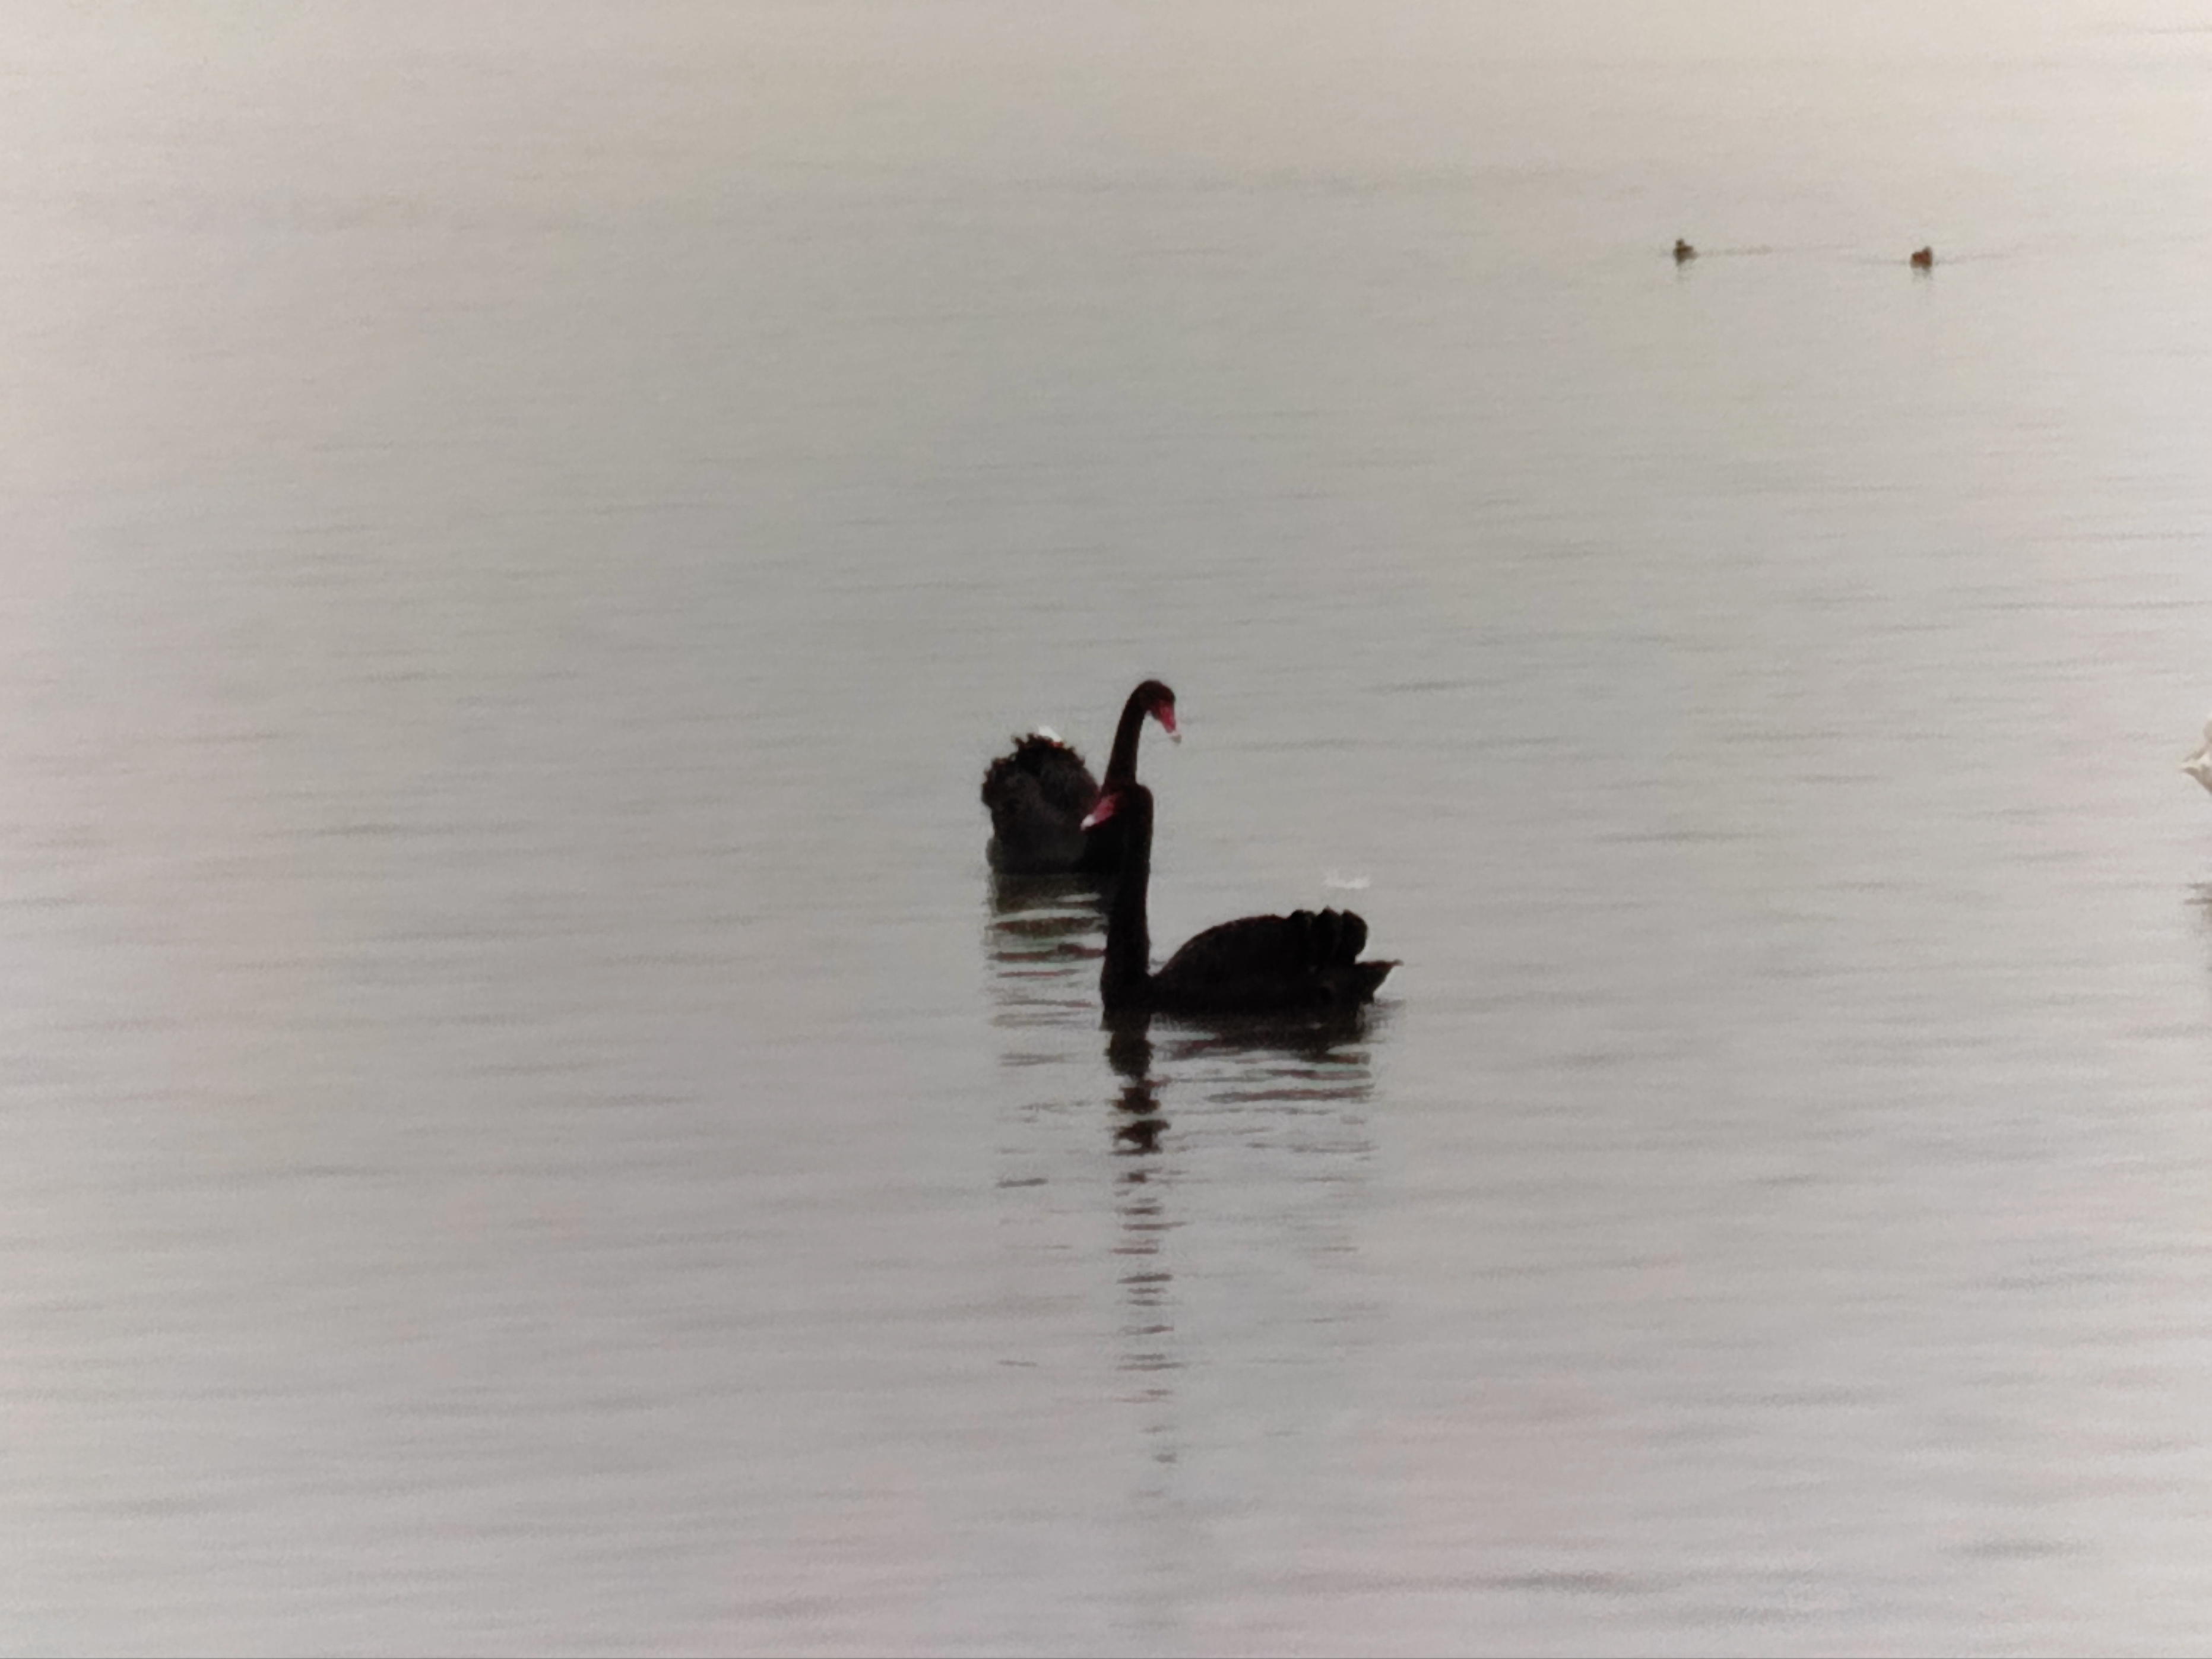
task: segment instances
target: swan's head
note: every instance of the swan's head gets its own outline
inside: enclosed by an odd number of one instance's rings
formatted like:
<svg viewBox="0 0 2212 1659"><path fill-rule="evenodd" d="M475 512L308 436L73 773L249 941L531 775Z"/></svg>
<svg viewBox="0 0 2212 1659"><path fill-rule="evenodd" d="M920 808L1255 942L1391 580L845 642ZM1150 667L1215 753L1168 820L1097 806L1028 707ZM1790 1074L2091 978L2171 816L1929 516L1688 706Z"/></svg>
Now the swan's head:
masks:
<svg viewBox="0 0 2212 1659"><path fill-rule="evenodd" d="M1136 696L1141 705L1172 741L1179 742L1181 735L1176 724L1175 693L1164 683L1156 680L1147 680L1138 688Z"/></svg>

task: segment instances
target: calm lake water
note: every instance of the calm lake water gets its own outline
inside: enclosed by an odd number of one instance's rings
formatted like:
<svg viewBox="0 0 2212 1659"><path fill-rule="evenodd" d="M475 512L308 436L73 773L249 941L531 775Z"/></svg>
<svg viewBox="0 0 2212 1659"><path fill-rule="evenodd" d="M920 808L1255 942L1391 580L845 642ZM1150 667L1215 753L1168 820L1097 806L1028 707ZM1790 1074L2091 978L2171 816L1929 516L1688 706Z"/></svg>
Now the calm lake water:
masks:
<svg viewBox="0 0 2212 1659"><path fill-rule="evenodd" d="M2212 35L2179 0L2053 4L1188 3L24 4L0 23L0 547L1 1647L12 1651L2201 1651L2212 1621L2212 804L2178 769L2212 702ZM1176 688L1187 741L1148 739L1158 946L1242 913L1355 902L1399 969L1364 1028L1302 1042L1099 1024L1097 909L1065 884L993 885L977 779L1011 732L1047 721L1100 758L1121 696L1147 674Z"/></svg>

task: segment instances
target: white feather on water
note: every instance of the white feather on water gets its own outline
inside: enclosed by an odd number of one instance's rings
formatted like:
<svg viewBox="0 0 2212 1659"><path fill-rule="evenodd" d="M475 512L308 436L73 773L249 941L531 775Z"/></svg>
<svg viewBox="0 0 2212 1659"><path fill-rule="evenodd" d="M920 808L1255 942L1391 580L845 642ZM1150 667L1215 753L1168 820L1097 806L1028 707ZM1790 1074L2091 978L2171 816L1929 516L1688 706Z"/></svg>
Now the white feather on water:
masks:
<svg viewBox="0 0 2212 1659"><path fill-rule="evenodd" d="M2192 776L2209 791L2212 791L2212 718L2208 718L2204 732L2204 741L2200 749L2182 764L2181 770Z"/></svg>

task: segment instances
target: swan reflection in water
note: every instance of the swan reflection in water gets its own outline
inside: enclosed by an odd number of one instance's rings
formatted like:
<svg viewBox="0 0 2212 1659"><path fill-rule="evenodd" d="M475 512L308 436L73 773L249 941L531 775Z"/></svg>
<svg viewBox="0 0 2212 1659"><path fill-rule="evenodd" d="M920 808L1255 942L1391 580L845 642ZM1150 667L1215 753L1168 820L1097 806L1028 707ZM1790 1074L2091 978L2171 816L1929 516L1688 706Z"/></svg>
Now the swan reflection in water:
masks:
<svg viewBox="0 0 2212 1659"><path fill-rule="evenodd" d="M1115 1130L1115 1143L1127 1152L1156 1153L1160 1133L1169 1126L1160 1111L1157 1085L1151 1073L1153 1050L1145 1020L1109 1021L1107 1057L1110 1067L1122 1080L1118 1103L1120 1114Z"/></svg>
<svg viewBox="0 0 2212 1659"><path fill-rule="evenodd" d="M1115 1133L1115 1148L1133 1158L1116 1174L1114 1192L1117 1232L1118 1283L1123 1303L1118 1369L1141 1378L1131 1401L1146 1411L1141 1430L1155 1465L1172 1465L1178 1460L1180 1433L1171 1373L1182 1369L1170 1300L1174 1280L1165 1247L1179 1224L1168 1212L1167 1197L1174 1176L1152 1161L1168 1122L1160 1112L1157 1084L1152 1073L1153 1048L1142 1021L1121 1021L1110 1025L1106 1058L1121 1081Z"/></svg>
<svg viewBox="0 0 2212 1659"><path fill-rule="evenodd" d="M1144 1475L1132 1489L1168 1569L1182 1552L1182 1450L1214 1434L1206 1401L1184 1398L1181 1374L1208 1361L1265 1350L1291 1366L1328 1376L1347 1364L1371 1310L1346 1294L1342 1274L1328 1267L1356 1249L1367 1200L1373 1040L1389 1024L1389 1009L1344 1010L1325 1018L1217 1018L1200 1023L1145 1012L1103 1017L1099 994L1104 895L1082 878L1000 878L994 883L982 933L1002 1077L1012 1085L1002 1109L999 1182L1007 1243L1041 1282L1112 1298L1113 1369L1121 1376ZM1097 1255L1096 1221L1109 1211L1109 1255Z"/></svg>
<svg viewBox="0 0 2212 1659"><path fill-rule="evenodd" d="M1127 1395L1151 1474L1135 1487L1148 1528L1176 1528L1183 1512L1175 1470L1185 1443L1212 1434L1204 1410L1179 1396L1177 1374L1207 1359L1265 1350L1326 1373L1346 1363L1346 1339L1368 1311L1319 1289L1334 1276L1314 1272L1314 1258L1332 1259L1354 1248L1371 1146L1364 1117L1373 1080L1364 1018L1196 1028L1140 1015L1108 1019L1104 1056L1119 1085L1112 1099L1115 1279L1121 1303L1115 1367L1130 1379Z"/></svg>
<svg viewBox="0 0 2212 1659"><path fill-rule="evenodd" d="M1354 1008L1318 1018L1221 1019L1200 1024L1169 1022L1142 1013L1106 1017L1108 1063L1121 1080L1116 1139L1124 1147L1153 1152L1168 1123L1160 1105L1160 1080L1154 1073L1155 1060L1164 1060L1179 1090L1233 1115L1248 1108L1282 1107L1293 1118L1363 1104L1373 1090L1369 1039L1388 1014ZM1364 1131L1356 1139L1361 1150L1366 1146Z"/></svg>
<svg viewBox="0 0 2212 1659"><path fill-rule="evenodd" d="M1088 1024L1101 949L1103 894L1097 878L1081 876L1017 877L994 875L985 939L997 1009L992 1022L1001 1029L1062 1026L1072 1031Z"/></svg>
<svg viewBox="0 0 2212 1659"><path fill-rule="evenodd" d="M1000 1063L1008 1068L1085 1069L1086 1034L1105 1029L1107 1065L1118 1079L1110 1120L1113 1148L1122 1153L1156 1153L1170 1123L1162 1107L1162 1060L1177 1093L1209 1106L1249 1109L1273 1103L1298 1116L1330 1105L1363 1102L1371 1087L1367 1042L1389 1019L1389 1011L1370 1006L1277 1016L1239 1016L1188 1020L1136 1010L1100 1016L1097 983L1109 887L1087 877L996 877L991 882L985 939L995 1008L991 1021L1002 1031L1024 1034L1003 1050ZM1031 1112L1077 1103L1065 1097L1030 1103Z"/></svg>

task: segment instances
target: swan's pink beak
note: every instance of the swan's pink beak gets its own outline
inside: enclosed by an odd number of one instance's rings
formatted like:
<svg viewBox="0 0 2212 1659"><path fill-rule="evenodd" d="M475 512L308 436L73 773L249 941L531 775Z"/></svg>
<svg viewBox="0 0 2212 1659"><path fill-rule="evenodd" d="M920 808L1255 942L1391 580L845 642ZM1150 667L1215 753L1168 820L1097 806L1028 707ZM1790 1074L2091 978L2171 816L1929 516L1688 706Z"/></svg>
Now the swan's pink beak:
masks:
<svg viewBox="0 0 2212 1659"><path fill-rule="evenodd" d="M1119 803L1119 793L1106 793L1100 796L1079 826L1083 830L1087 830L1105 822L1113 817Z"/></svg>
<svg viewBox="0 0 2212 1659"><path fill-rule="evenodd" d="M1181 734L1177 726L1175 708L1171 703L1162 703L1156 706L1152 712L1167 736L1172 741L1179 744Z"/></svg>

